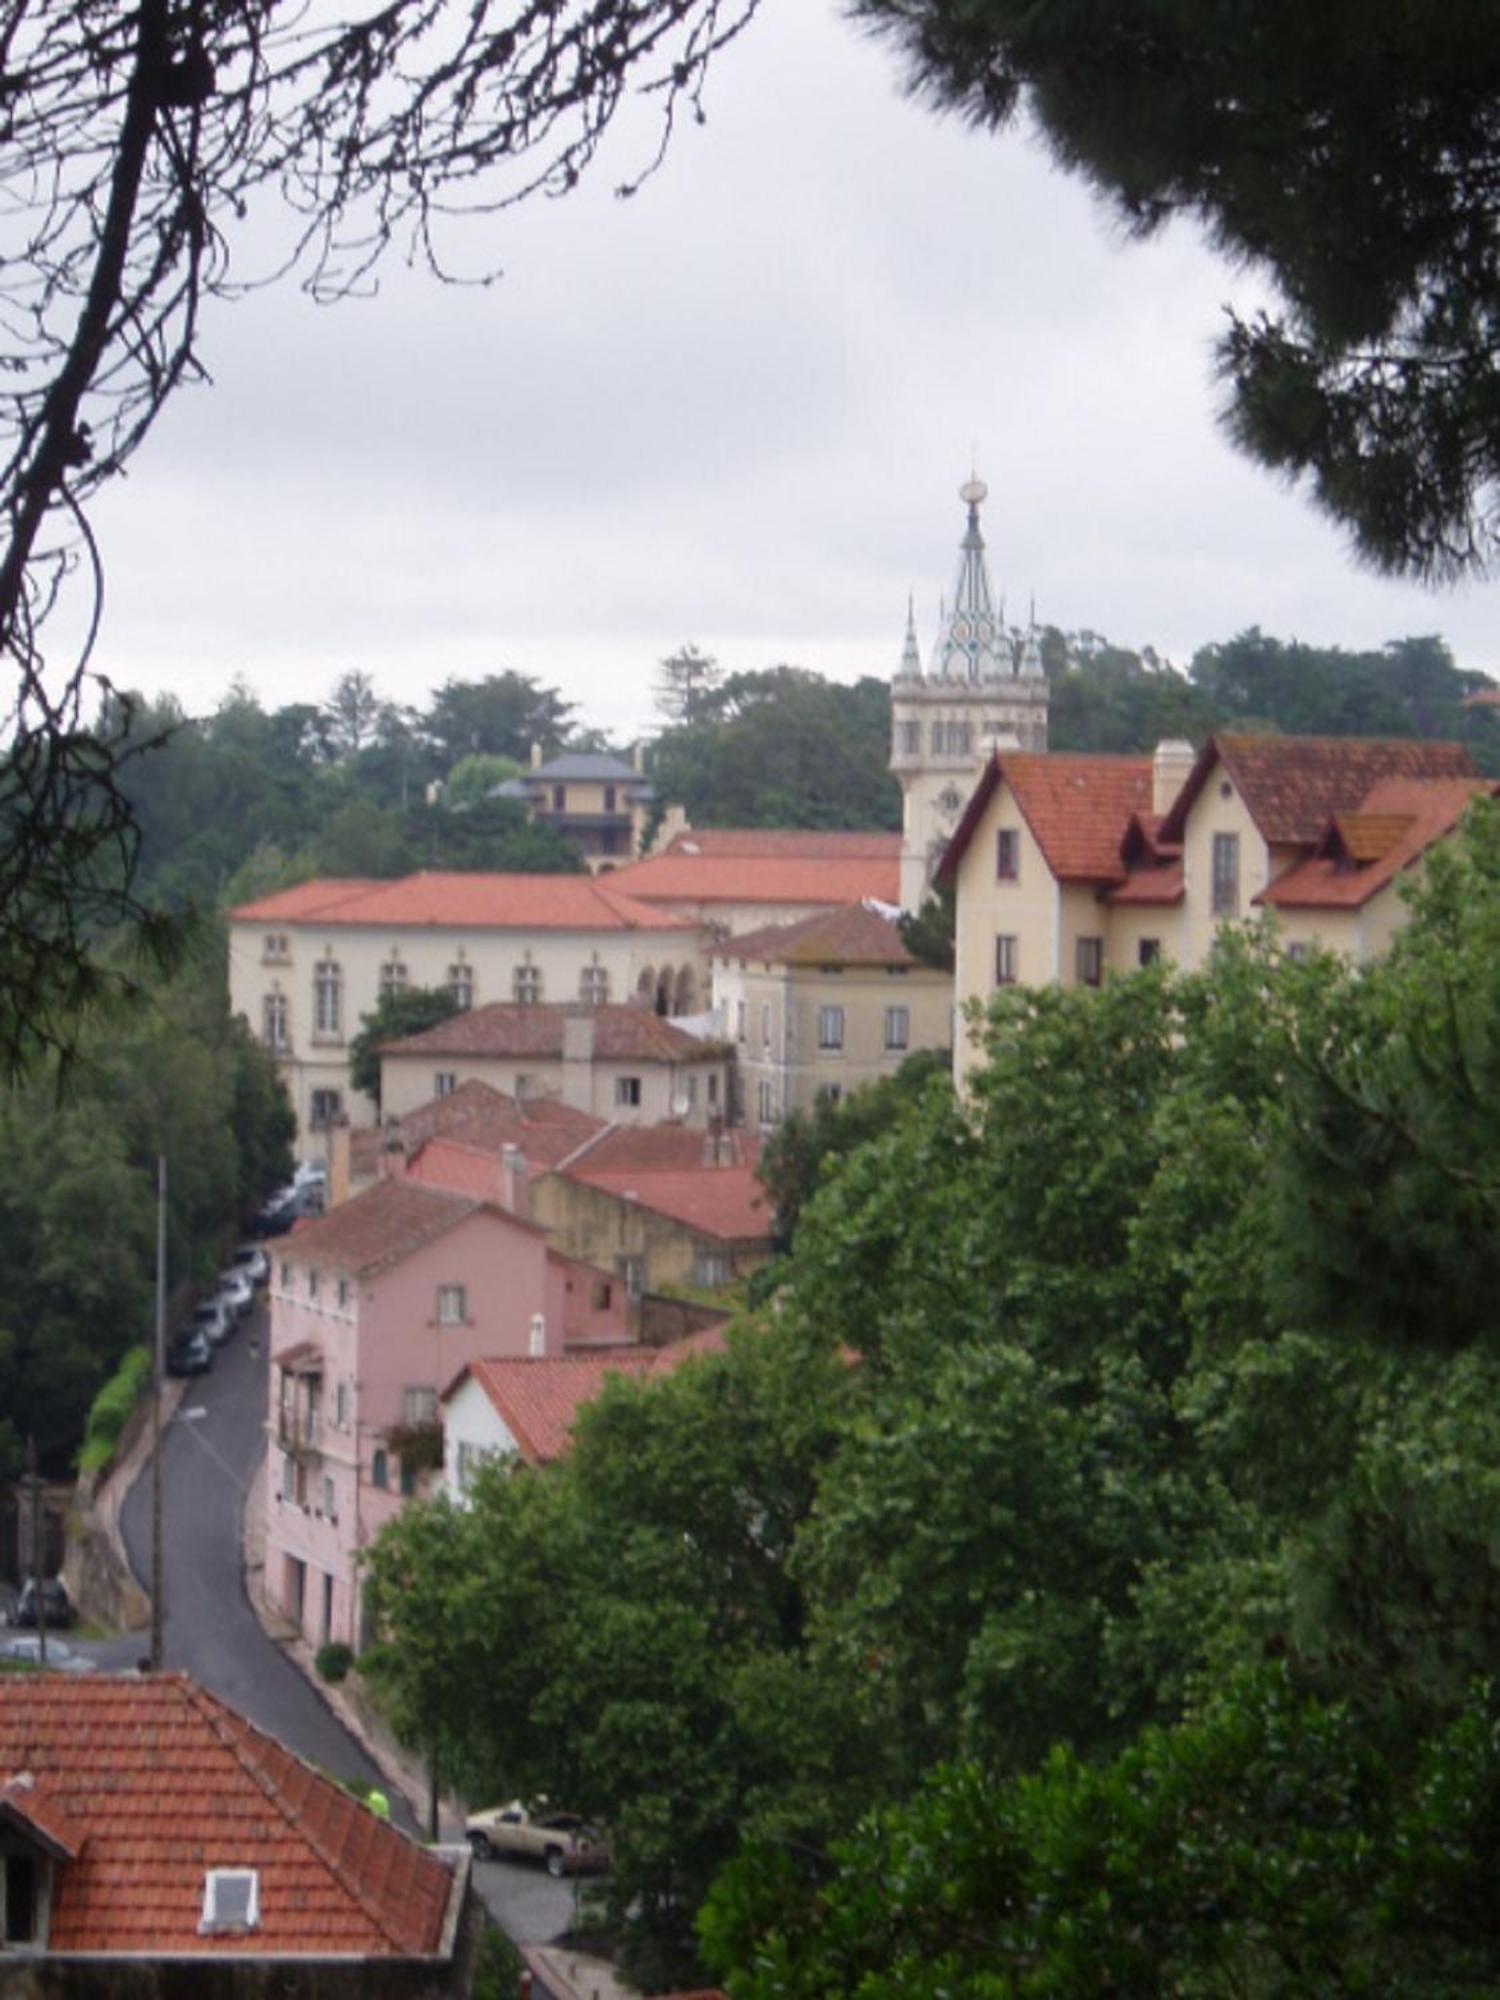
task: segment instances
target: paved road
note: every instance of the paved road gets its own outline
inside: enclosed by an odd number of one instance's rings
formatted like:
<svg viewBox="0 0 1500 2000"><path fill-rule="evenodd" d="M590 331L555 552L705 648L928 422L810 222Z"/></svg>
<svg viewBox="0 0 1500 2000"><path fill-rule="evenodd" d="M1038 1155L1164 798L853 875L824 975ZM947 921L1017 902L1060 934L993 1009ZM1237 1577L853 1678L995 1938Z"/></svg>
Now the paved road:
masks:
<svg viewBox="0 0 1500 2000"><path fill-rule="evenodd" d="M389 1788L366 1754L300 1672L266 1635L245 1594L241 1509L264 1448L269 1339L263 1304L221 1348L210 1373L192 1381L163 1444L164 1657L168 1668L181 1668L301 1756L340 1777ZM524 1866L495 1862L475 1865L474 1884L496 1920L520 1943L548 1943L574 1923L575 1886ZM138 1578L149 1587L151 1484L149 1462L127 1496L120 1517L127 1553ZM133 1664L150 1643L145 1635L110 1643L130 1654L107 1665ZM393 1818L409 1832L421 1831L398 1796L392 1798Z"/></svg>
<svg viewBox="0 0 1500 2000"><path fill-rule="evenodd" d="M297 1753L338 1777L384 1785L378 1770L299 1671L264 1633L244 1589L241 1522L244 1497L264 1447L268 1340L264 1306L259 1307L217 1353L213 1371L192 1381L163 1442L164 1661L169 1668L181 1668ZM137 1577L149 1588L151 1484L149 1463L126 1498L120 1519L127 1552Z"/></svg>

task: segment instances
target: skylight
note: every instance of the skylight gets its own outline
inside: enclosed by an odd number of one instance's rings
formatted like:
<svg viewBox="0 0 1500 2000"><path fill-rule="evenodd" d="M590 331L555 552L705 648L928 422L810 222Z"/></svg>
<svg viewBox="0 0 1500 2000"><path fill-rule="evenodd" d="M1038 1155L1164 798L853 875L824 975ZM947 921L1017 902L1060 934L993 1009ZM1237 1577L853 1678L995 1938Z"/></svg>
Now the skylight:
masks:
<svg viewBox="0 0 1500 2000"><path fill-rule="evenodd" d="M203 1911L198 1930L204 1934L247 1931L257 1927L259 1920L259 1894L258 1871L253 1869L211 1869L206 1872Z"/></svg>

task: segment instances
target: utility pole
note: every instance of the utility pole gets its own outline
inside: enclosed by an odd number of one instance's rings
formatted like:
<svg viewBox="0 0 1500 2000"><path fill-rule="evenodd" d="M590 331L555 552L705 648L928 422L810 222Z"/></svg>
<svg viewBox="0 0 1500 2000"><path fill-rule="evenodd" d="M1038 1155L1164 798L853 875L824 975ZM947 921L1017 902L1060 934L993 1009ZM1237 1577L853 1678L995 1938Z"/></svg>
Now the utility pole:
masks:
<svg viewBox="0 0 1500 2000"><path fill-rule="evenodd" d="M156 1305L153 1349L152 1442L152 1555L150 1664L152 1672L160 1672L164 1664L163 1627L163 1518L161 1405L164 1379L166 1300L166 1201L167 1169L165 1155L159 1155L156 1263Z"/></svg>
<svg viewBox="0 0 1500 2000"><path fill-rule="evenodd" d="M27 1435L27 1475L31 1512L31 1577L34 1596L34 1608L39 1645L38 1656L41 1667L46 1667L46 1603L44 1589L45 1566L44 1515L42 1504L42 1482L38 1474L34 1435Z"/></svg>

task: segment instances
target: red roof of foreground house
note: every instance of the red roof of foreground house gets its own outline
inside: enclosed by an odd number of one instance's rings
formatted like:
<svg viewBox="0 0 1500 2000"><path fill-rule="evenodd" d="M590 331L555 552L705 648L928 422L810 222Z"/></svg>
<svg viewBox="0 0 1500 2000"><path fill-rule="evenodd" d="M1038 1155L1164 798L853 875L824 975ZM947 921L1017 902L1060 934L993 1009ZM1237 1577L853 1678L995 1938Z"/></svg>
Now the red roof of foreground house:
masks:
<svg viewBox="0 0 1500 2000"><path fill-rule="evenodd" d="M396 1057L438 1055L464 1057L561 1059L564 1051L564 1023L568 1016L582 1016L593 1023L593 1054L596 1059L671 1063L722 1058L724 1046L695 1036L646 1007L619 1005L584 1006L568 1003L494 1003L457 1014L431 1028L382 1045L381 1054Z"/></svg>
<svg viewBox="0 0 1500 2000"><path fill-rule="evenodd" d="M656 1379L675 1371L685 1360L724 1350L724 1337L718 1329L710 1329L668 1346L654 1349L631 1348L618 1353L581 1356L486 1359L469 1364L445 1393L445 1402L464 1379L471 1378L481 1387L528 1461L541 1464L559 1457L568 1448L579 1408L597 1399L608 1376L627 1375Z"/></svg>
<svg viewBox="0 0 1500 2000"><path fill-rule="evenodd" d="M462 1196L404 1178L381 1180L315 1219L299 1224L289 1239L286 1254L300 1264L312 1264L353 1275L371 1274L389 1267L443 1235L487 1205L476 1197ZM519 1219L496 1207L491 1211L515 1226Z"/></svg>
<svg viewBox="0 0 1500 2000"><path fill-rule="evenodd" d="M1052 873L1059 881L1103 885L1123 882L1122 843L1133 816L1150 814L1153 800L1153 766L1151 757L1120 757L997 751L985 767L945 853L936 880L946 887L955 881L957 868L999 784L1007 784Z"/></svg>
<svg viewBox="0 0 1500 2000"><path fill-rule="evenodd" d="M590 876L493 874L424 871L398 880L308 883L235 908L229 915L236 922L313 923L321 927L372 926L382 929L414 927L583 931L678 930L689 928L682 919L634 900L631 895Z"/></svg>
<svg viewBox="0 0 1500 2000"><path fill-rule="evenodd" d="M854 852L827 850L825 836L795 836L797 845L749 846L730 851L696 851L678 841L659 854L622 866L606 878L633 898L649 902L746 904L751 903L832 905L856 903L866 898L893 903L899 902L899 838L895 836L858 836L861 846ZM877 837L883 844L872 853L867 845Z"/></svg>
<svg viewBox="0 0 1500 2000"><path fill-rule="evenodd" d="M1255 901L1277 908L1359 908L1434 844L1451 833L1471 800L1480 794L1496 795L1500 787L1479 778L1417 780L1397 778L1375 785L1356 812L1337 814L1329 820L1310 857L1294 866L1264 890Z"/></svg>
<svg viewBox="0 0 1500 2000"><path fill-rule="evenodd" d="M52 1953L217 1954L413 1957L441 1951L457 1878L449 1863L417 1845L185 1676L78 1677L27 1675L0 1679L0 1778L11 1801L31 1796L31 1811L72 1833L58 1834L48 1946ZM253 1930L201 1934L206 1874L209 1869L256 1870L260 1919Z"/></svg>
<svg viewBox="0 0 1500 2000"><path fill-rule="evenodd" d="M566 1171L572 1179L676 1221L697 1233L728 1242L757 1243L769 1241L772 1234L772 1206L752 1167L706 1167L672 1172L653 1172L596 1170L587 1162Z"/></svg>
<svg viewBox="0 0 1500 2000"><path fill-rule="evenodd" d="M795 923L766 927L728 939L716 949L719 955L737 960L794 965L866 965L911 967L917 963L905 947L894 912L888 916L862 903L814 914Z"/></svg>
<svg viewBox="0 0 1500 2000"><path fill-rule="evenodd" d="M1477 772L1468 751L1459 744L1408 739L1311 738L1262 735L1218 735L1209 739L1161 826L1162 839L1181 841L1188 813L1219 764L1240 794L1260 834L1269 845L1310 845L1319 839L1331 816L1357 810L1375 785L1390 779L1426 780L1472 778Z"/></svg>

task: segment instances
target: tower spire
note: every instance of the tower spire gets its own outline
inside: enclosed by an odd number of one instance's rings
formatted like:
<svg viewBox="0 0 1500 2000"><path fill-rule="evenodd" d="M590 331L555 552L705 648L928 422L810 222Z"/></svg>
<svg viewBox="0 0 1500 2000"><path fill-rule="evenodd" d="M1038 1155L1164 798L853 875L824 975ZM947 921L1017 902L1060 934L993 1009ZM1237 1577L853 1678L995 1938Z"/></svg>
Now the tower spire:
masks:
<svg viewBox="0 0 1500 2000"><path fill-rule="evenodd" d="M907 620L902 654L895 678L899 681L918 681L922 679L922 669L914 617L914 595L909 591Z"/></svg>
<svg viewBox="0 0 1500 2000"><path fill-rule="evenodd" d="M1012 668L996 614L978 512L988 490L984 482L974 476L959 489L959 497L968 509L951 609L944 611L933 659L933 677L968 684L1007 678Z"/></svg>

